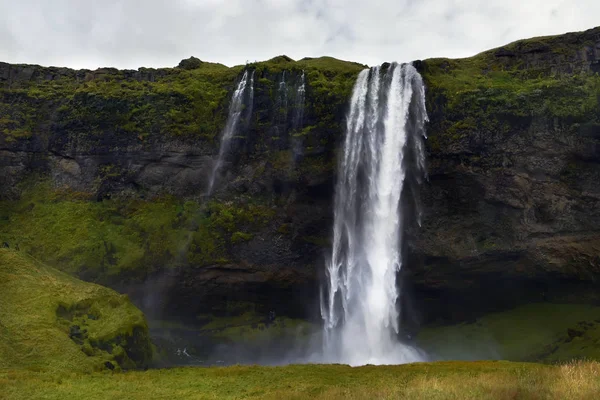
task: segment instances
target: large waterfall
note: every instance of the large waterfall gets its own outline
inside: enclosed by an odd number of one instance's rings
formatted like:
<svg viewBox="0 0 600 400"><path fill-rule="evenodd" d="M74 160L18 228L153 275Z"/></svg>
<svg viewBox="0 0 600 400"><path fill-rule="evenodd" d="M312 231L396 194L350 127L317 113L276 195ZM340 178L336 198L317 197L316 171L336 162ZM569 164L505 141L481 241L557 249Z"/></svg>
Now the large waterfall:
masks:
<svg viewBox="0 0 600 400"><path fill-rule="evenodd" d="M418 182L425 173L423 143L426 118L424 87L421 76L412 65L393 63L388 68L376 67L361 72L354 87L346 127L344 151L339 164L335 201L332 252L327 268L327 288L322 294L321 311L325 324L324 361L346 363L352 365L375 364L396 364L421 360L420 351L400 342L397 275L402 266L403 259L401 250L405 223L420 218L415 207L402 207L411 193L409 182Z"/></svg>
<svg viewBox="0 0 600 400"><path fill-rule="evenodd" d="M255 71L251 71L245 70L243 75L238 84L232 96L227 119L225 127L222 134L218 158L212 170L207 191L207 195L212 194L215 181L229 147L230 142L237 131L240 121L242 121L244 114L248 119L252 114L252 109L254 97L254 75ZM247 103L245 101L247 95Z"/></svg>

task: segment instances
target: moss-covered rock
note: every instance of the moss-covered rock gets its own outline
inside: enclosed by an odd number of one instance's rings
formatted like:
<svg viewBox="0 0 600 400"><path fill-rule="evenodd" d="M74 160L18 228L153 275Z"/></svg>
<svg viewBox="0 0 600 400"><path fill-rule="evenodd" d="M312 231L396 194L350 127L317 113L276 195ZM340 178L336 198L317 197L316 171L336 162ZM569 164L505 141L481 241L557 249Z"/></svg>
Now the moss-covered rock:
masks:
<svg viewBox="0 0 600 400"><path fill-rule="evenodd" d="M15 246L71 274L83 276L95 281L111 282L112 278L143 277L154 269L173 267L192 264L198 266L227 262L232 245L252 240L253 234L269 223L274 213L272 209L255 201L242 204L233 201L225 202L210 201L206 202L187 201L169 196L156 197L148 200L118 198L96 202L89 199L89 194L57 189L48 180L35 180L27 183L18 200L2 201L2 222L0 228L0 238L10 245Z"/></svg>
<svg viewBox="0 0 600 400"><path fill-rule="evenodd" d="M141 311L131 304L126 295L120 295L110 289L78 280L43 264L31 257L20 252L3 248L0 252L0 290L2 294L0 304L0 368L27 368L37 370L87 371L107 369L131 369L148 367L152 360L152 347L145 318Z"/></svg>

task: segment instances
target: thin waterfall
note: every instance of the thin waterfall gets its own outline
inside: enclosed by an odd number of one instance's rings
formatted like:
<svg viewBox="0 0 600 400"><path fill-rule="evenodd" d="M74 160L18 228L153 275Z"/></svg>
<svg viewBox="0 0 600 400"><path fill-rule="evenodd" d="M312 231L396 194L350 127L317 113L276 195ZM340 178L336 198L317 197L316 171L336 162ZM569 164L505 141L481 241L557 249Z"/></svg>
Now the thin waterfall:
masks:
<svg viewBox="0 0 600 400"><path fill-rule="evenodd" d="M425 175L425 163L423 147L427 117L425 106L425 93L422 78L413 66L393 63L386 69L377 67L361 71L354 87L347 118L344 151L339 163L334 206L334 220L331 258L327 265L327 286L321 296L321 312L324 322L324 361L354 365L373 364L395 364L423 360L420 351L398 341L400 315L397 305L400 295L396 279L403 263L402 246L404 223L419 220L418 207L403 209L402 200L414 195L415 189L408 190L413 181L419 183Z"/></svg>
<svg viewBox="0 0 600 400"><path fill-rule="evenodd" d="M294 100L294 105L292 117L291 130L292 134L291 145L295 162L302 156L303 151L302 140L299 138L292 135L302 130L303 126L306 92L306 80L305 71L303 70L298 82Z"/></svg>
<svg viewBox="0 0 600 400"><path fill-rule="evenodd" d="M254 102L254 81L255 71L253 70L250 75L250 78L248 86L248 106L246 110L245 111L246 118L245 119L245 125L246 129L250 124L253 110Z"/></svg>
<svg viewBox="0 0 600 400"><path fill-rule="evenodd" d="M286 113L287 115L288 101L287 88L286 81L286 71L284 70L282 74L282 76L281 80L279 84L279 90L280 102L281 108L285 111L283 111L285 115ZM284 114L284 122L287 119Z"/></svg>
<svg viewBox="0 0 600 400"><path fill-rule="evenodd" d="M281 139L285 139L285 135L287 131L288 101L288 90L286 80L286 71L284 70L278 84L278 87L272 122L272 136L277 137Z"/></svg>
<svg viewBox="0 0 600 400"><path fill-rule="evenodd" d="M306 89L306 83L305 72L303 69L300 79L296 93L294 105L294 112L292 122L292 130L299 130L302 128L302 124L304 116L304 108Z"/></svg>
<svg viewBox="0 0 600 400"><path fill-rule="evenodd" d="M254 75L255 71L251 71L245 70L243 75L238 84L232 96L225 128L223 129L217 162L214 164L210 178L207 191L207 195L211 195L216 179L218 173L223 163L224 158L229 148L230 142L237 132L239 124L244 114L246 116L243 121L246 127L248 126L252 113L254 93ZM245 95L247 95L247 101L245 102Z"/></svg>

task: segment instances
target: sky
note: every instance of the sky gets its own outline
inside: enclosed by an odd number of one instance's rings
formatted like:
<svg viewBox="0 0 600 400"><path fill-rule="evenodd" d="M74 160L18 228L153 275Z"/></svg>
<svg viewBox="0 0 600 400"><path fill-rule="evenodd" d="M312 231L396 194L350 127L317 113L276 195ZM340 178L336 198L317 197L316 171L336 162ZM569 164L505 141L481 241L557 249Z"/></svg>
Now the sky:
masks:
<svg viewBox="0 0 600 400"><path fill-rule="evenodd" d="M464 57L523 38L584 30L600 25L600 1L596 0L17 0L0 0L0 61L93 69L106 66L135 69L139 67L169 67L177 65L181 59L194 56L206 61L219 62L230 66L265 60L284 54L296 59L326 55L373 66L388 61L404 62L434 57Z"/></svg>

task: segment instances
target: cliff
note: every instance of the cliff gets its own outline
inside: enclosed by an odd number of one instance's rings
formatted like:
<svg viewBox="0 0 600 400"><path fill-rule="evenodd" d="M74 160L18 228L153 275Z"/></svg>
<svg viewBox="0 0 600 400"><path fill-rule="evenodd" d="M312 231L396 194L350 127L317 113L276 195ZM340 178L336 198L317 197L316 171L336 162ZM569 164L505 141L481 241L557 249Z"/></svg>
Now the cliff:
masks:
<svg viewBox="0 0 600 400"><path fill-rule="evenodd" d="M327 58L291 60L283 55L269 61L231 68L190 58L175 68L161 69L75 71L62 68L0 64L0 230L0 239L11 247L16 247L76 276L127 292L145 310L194 318L203 312L241 313L250 308L293 316L306 316L315 310L319 276L328 250L337 151L343 136L347 103L356 77L363 65ZM597 301L594 283L600 272L600 78L600 27L583 32L521 41L462 60L436 59L415 62L426 81L429 117L427 148L429 179L420 189L424 215L422 227L411 227L405 268L406 306L412 308L415 324L436 319L462 320L480 312L537 300ZM229 99L244 68L255 71L255 94L251 117L234 139L211 198L204 195L218 153L220 133L225 125ZM307 82L304 102L297 103L299 83L303 73Z"/></svg>

